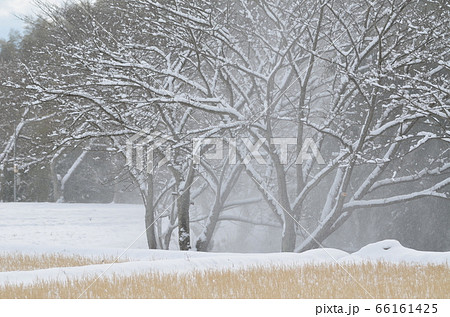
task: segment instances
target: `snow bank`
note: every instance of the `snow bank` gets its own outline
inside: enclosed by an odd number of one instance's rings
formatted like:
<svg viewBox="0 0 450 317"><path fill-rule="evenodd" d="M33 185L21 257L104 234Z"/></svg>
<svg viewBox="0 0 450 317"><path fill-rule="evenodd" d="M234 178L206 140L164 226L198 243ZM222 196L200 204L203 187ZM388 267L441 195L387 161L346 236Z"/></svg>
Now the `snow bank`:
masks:
<svg viewBox="0 0 450 317"><path fill-rule="evenodd" d="M382 241L370 244L362 248L358 251L348 256L344 257L339 260L341 262L350 262L373 261L382 261L394 263L401 263L403 262L407 263L428 264L450 264L450 252L433 252L419 251L402 246L398 240L384 240Z"/></svg>
<svg viewBox="0 0 450 317"><path fill-rule="evenodd" d="M0 272L0 285L11 284L31 284L39 280L52 280L65 281L69 279L84 277L110 277L114 275L128 276L138 273L148 273L152 272L161 274L174 273L182 274L197 271L236 269L241 269L256 266L262 267L285 266L297 266L309 263L330 263L348 254L342 251L333 249L324 249L311 252L305 252L305 254L287 253L257 254L231 254L225 255L220 253L214 254L191 252L179 252L178 258L154 260L155 261L136 261L123 263L105 264L63 268L56 268L28 271Z"/></svg>
<svg viewBox="0 0 450 317"><path fill-rule="evenodd" d="M241 269L256 266L270 267L277 266L299 266L311 263L359 263L363 261L382 261L394 263L446 264L450 263L450 252L424 252L405 248L396 240L387 240L371 244L352 254L336 249L320 249L312 250L301 253L240 254L209 253L153 250L128 250L124 254L133 261L124 263L106 264L64 268L56 268L28 271L0 272L0 285L11 284L30 284L38 280L57 280L61 281L83 277L110 277L114 275L128 276L138 273L146 273L151 272L163 274L172 273L186 273L196 271L214 270ZM99 255L106 254L112 255L117 254L120 250L71 249L64 249L63 254ZM32 251L38 253L44 252L45 248ZM48 249L54 253L55 249Z"/></svg>

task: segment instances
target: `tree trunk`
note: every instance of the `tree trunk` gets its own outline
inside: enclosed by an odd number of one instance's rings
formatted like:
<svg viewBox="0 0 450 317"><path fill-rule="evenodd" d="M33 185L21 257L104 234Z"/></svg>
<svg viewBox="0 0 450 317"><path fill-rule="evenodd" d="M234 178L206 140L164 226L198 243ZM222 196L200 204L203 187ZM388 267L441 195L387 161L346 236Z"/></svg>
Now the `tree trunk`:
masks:
<svg viewBox="0 0 450 317"><path fill-rule="evenodd" d="M178 210L178 224L179 244L180 250L188 250L191 248L190 241L190 233L189 218L190 196L189 189L182 193L177 202Z"/></svg>
<svg viewBox="0 0 450 317"><path fill-rule="evenodd" d="M62 191L61 191L57 173L56 170L56 160L52 160L50 163L50 169L51 179L53 187L53 201L56 202L62 197Z"/></svg>
<svg viewBox="0 0 450 317"><path fill-rule="evenodd" d="M295 221L293 218L293 212L290 205L287 187L287 182L284 167L281 163L277 155L273 155L273 160L277 174L278 196L278 203L283 210L283 228L281 246L281 252L290 252L294 251L296 242ZM273 153L276 151L272 149Z"/></svg>
<svg viewBox="0 0 450 317"><path fill-rule="evenodd" d="M1 196L2 194L1 200L4 202L12 202L14 201L13 196L13 181L14 173L12 169L8 169L8 164L4 162L3 167L3 176L1 182Z"/></svg>
<svg viewBox="0 0 450 317"><path fill-rule="evenodd" d="M288 215L285 212L285 219L283 231L282 242L282 252L290 252L294 251L296 242L295 223L293 219Z"/></svg>
<svg viewBox="0 0 450 317"><path fill-rule="evenodd" d="M147 242L149 249L157 249L157 245L155 233L154 216L154 210L153 206L151 202L148 202L145 207L145 218L146 232Z"/></svg>
<svg viewBox="0 0 450 317"><path fill-rule="evenodd" d="M282 238L282 243L281 248L282 252L290 252L294 251L296 243L295 221L293 218L293 213L290 206L288 195L286 182L286 178L284 172L284 167L276 162L277 166L278 190L279 203L283 209L284 216L284 220Z"/></svg>
<svg viewBox="0 0 450 317"><path fill-rule="evenodd" d="M6 202L7 200L7 178L6 180L7 172L7 168L5 163L1 165L0 165L2 170L0 172L0 201L2 202Z"/></svg>
<svg viewBox="0 0 450 317"><path fill-rule="evenodd" d="M154 214L153 197L154 193L153 192L153 177L150 173L148 176L147 185L148 186L147 191L147 195L145 201L145 220L146 232L147 242L149 249L157 249L157 244L155 230L155 218Z"/></svg>
<svg viewBox="0 0 450 317"><path fill-rule="evenodd" d="M194 169L192 165L189 168L188 174L184 183L180 187L178 192L179 196L177 202L178 220L178 224L179 244L180 250L191 250L190 237L190 219L189 215L190 203L190 188L192 184L194 177Z"/></svg>
<svg viewBox="0 0 450 317"><path fill-rule="evenodd" d="M207 252L211 240L217 224L219 218L220 212L221 212L223 208L223 204L220 204L220 202L216 201L209 215L206 223L205 228L202 234L198 239L196 243L196 247L197 251Z"/></svg>

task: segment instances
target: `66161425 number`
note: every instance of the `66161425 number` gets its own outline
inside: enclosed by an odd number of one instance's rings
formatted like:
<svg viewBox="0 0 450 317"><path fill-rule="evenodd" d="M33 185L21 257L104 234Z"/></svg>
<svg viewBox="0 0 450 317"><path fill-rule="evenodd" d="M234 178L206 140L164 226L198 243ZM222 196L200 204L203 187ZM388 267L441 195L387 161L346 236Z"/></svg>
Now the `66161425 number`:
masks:
<svg viewBox="0 0 450 317"><path fill-rule="evenodd" d="M437 314L438 310L437 304L377 304L375 308L376 313L386 313L384 314L393 313L407 313L411 314L415 313L424 314Z"/></svg>

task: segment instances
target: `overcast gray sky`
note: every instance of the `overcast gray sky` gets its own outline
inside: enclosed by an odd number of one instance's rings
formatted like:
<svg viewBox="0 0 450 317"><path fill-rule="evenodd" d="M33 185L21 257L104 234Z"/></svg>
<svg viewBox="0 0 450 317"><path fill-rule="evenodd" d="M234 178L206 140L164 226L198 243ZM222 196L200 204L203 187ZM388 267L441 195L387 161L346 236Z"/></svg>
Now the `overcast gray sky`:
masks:
<svg viewBox="0 0 450 317"><path fill-rule="evenodd" d="M15 29L23 32L24 23L16 16L21 16L25 15L30 14L37 11L33 4L33 0L0 0L0 38L7 38L11 29ZM65 0L47 0L47 2L54 3L61 3Z"/></svg>

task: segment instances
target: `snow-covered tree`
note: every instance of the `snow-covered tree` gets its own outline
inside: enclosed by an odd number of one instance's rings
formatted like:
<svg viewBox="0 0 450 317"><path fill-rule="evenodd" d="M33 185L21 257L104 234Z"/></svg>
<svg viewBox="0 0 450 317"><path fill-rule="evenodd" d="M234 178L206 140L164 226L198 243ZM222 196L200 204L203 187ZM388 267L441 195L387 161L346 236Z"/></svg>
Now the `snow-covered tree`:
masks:
<svg viewBox="0 0 450 317"><path fill-rule="evenodd" d="M52 38L41 50L41 54L50 54L55 62L50 65L29 67L27 90L39 100L57 100L59 109L71 125L63 144L95 139L100 140L124 159L129 138L143 131L164 136L164 141L155 151L159 161L168 150L172 153L166 165L148 172L130 165L127 172L139 187L146 207L146 223L149 248L168 248L173 229L177 227L180 249L189 249L192 245L189 226L191 200L207 186L216 198L207 215L204 229L196 243L197 248L205 251L238 178L246 177L251 180L272 214L282 227L281 251L304 250L317 247L357 210L402 203L424 197L448 198L449 172L448 151L449 134L448 39L449 8L446 2L394 0L380 2L316 0L282 1L161 1L132 0L128 1L99 1L95 4L78 4L55 10L47 9L45 22L51 30ZM194 139L210 137L237 139L235 153L239 166L229 161L194 163L192 153ZM121 16L120 24L114 16Z"/></svg>

